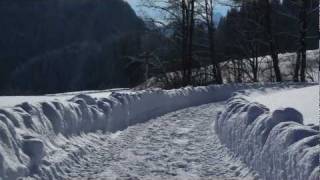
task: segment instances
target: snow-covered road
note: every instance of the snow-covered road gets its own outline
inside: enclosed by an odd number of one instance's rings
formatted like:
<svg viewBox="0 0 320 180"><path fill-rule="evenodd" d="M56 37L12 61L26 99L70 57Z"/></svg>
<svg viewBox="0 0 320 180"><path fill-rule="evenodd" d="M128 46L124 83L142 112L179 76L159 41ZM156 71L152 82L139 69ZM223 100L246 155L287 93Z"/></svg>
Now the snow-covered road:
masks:
<svg viewBox="0 0 320 180"><path fill-rule="evenodd" d="M223 103L213 103L209 104L188 108L173 112L151 120L145 123L134 125L122 131L106 135L100 135L102 140L95 145L90 146L87 153L76 162L74 166L66 167L61 171L66 172L66 179L151 179L254 179L258 179L256 174L238 159L232 156L231 152L221 144L214 130L213 124L218 112L223 107Z"/></svg>

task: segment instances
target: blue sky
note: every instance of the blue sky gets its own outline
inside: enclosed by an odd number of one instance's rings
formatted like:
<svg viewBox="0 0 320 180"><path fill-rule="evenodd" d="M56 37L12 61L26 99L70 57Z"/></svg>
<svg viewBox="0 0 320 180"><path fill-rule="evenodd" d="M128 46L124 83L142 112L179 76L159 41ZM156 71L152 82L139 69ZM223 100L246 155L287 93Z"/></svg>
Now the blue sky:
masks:
<svg viewBox="0 0 320 180"><path fill-rule="evenodd" d="M140 0L126 0L133 8L133 9L137 10L136 11L138 15L140 10L141 12L141 7L139 7ZM215 9L216 14L217 13L221 13L222 15L226 15L226 14L228 10L230 8L222 5L217 4L217 5ZM148 15L152 15L152 11L149 11L147 10Z"/></svg>

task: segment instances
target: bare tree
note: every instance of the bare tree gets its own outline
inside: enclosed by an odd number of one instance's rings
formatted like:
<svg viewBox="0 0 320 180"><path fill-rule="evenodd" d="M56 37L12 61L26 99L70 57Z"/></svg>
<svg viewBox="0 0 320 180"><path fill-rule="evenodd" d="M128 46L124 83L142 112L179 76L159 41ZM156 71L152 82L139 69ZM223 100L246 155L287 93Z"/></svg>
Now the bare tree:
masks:
<svg viewBox="0 0 320 180"><path fill-rule="evenodd" d="M183 39L182 43L183 63L183 85L185 86L191 84L192 84L192 74L193 54L193 42L194 36L195 16L195 0L181 0L182 23L182 39Z"/></svg>
<svg viewBox="0 0 320 180"><path fill-rule="evenodd" d="M273 1L268 0L264 0L264 4L265 10L264 14L265 18L265 26L266 36L268 41L270 53L272 59L273 65L274 70L277 83L282 81L282 78L279 66L279 59L276 44L274 34L272 28L272 24L273 24L271 16L272 11L272 7L271 2Z"/></svg>
<svg viewBox="0 0 320 180"><path fill-rule="evenodd" d="M212 72L214 76L215 80L218 84L222 84L223 82L221 74L221 71L219 63L216 58L215 41L215 31L214 14L214 0L205 0L204 4L205 12L205 18L207 29L209 43L210 57L212 65Z"/></svg>
<svg viewBox="0 0 320 180"><path fill-rule="evenodd" d="M181 51L181 55L182 85L186 86L192 84L192 68L194 55L193 48L194 31L195 21L195 0L181 0L177 1L169 0L161 0L157 1L149 0L143 0L143 6L153 9L157 10L165 14L164 21L166 22L161 25L167 26L172 25L177 25L174 27L170 27L175 29L174 30L179 37L179 44Z"/></svg>
<svg viewBox="0 0 320 180"><path fill-rule="evenodd" d="M299 29L299 38L298 43L299 41L299 46L297 52L297 56L295 69L294 74L294 81L299 81L299 75L300 77L300 81L305 83L306 79L306 69L307 63L306 59L307 43L306 43L308 27L308 16L315 12L316 8L318 8L317 6L313 8L313 1L305 0L300 0L296 2L291 2L299 6L299 15L298 19Z"/></svg>
<svg viewBox="0 0 320 180"><path fill-rule="evenodd" d="M282 81L282 77L279 65L278 47L275 38L275 34L273 31L273 25L272 12L273 14L272 0L255 1L253 0L234 0L234 1L242 6L247 3L256 4L255 6L257 9L260 5L262 7L261 9L263 12L264 21L256 21L255 19L251 19L251 23L252 23L262 28L264 32L266 41L268 41L266 43L261 40L260 39L260 43L267 44L269 49L269 53L271 57L274 71L277 83Z"/></svg>

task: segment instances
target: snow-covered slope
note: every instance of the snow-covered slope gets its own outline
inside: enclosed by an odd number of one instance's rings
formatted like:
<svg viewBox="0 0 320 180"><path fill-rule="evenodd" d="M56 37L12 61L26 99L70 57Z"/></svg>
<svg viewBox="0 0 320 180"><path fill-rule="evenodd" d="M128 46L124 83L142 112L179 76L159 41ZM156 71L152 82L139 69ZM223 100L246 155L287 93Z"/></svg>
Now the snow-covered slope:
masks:
<svg viewBox="0 0 320 180"><path fill-rule="evenodd" d="M259 94L252 96L248 96L249 100L258 102L268 107L272 111L282 107L291 107L297 110L302 113L305 125L312 124L319 124L319 85L315 86L289 90L285 90L267 94Z"/></svg>
<svg viewBox="0 0 320 180"><path fill-rule="evenodd" d="M142 89L150 87L166 87L166 84L172 85L174 88L174 84L182 80L182 72L177 71L175 72L166 73L166 76L160 77L153 77L137 87L138 89ZM308 82L319 82L319 57L320 53L319 49L314 50L307 50L307 57L306 78ZM279 55L279 65L281 70L283 81L292 81L294 73L296 58L296 53L284 53ZM266 82L275 81L274 72L272 65L272 60L270 56L263 56L258 58L258 69L257 77L259 82ZM232 62L232 60L220 63L223 78L225 83L237 82L237 73L236 69L240 68L236 65L239 60L234 59ZM206 79L209 83L211 80L212 66L210 65L199 69L194 69L192 74L195 81L202 82ZM253 82L252 65L251 67L252 60L244 59L240 61L243 62L243 73L242 82Z"/></svg>
<svg viewBox="0 0 320 180"><path fill-rule="evenodd" d="M305 106L301 111L308 117L309 110L305 109L318 107L318 102L315 106L313 102L308 103L309 100L319 102L316 96L306 98L306 96L316 95L312 92L319 87L315 86L313 87L305 88L294 90L289 90L264 96L259 96L255 98L244 95L246 93L240 93L229 100L226 108L219 116L215 127L222 142L226 144L231 150L241 157L246 163L259 172L261 176L268 180L318 180L320 173L319 159L320 149L319 140L320 142L319 125L304 125L303 115L295 109L289 106L300 107L295 101L288 98L305 99L306 103L302 102ZM262 104L250 101L254 99L271 106L272 110ZM311 119L314 121L315 112L311 112ZM278 102L272 98L281 98L282 100ZM287 107L288 108L279 108L279 105ZM288 104L284 103L288 100Z"/></svg>
<svg viewBox="0 0 320 180"><path fill-rule="evenodd" d="M279 64L281 71L282 77L284 81L292 81L293 79L294 72L296 60L296 53L284 53L279 55ZM319 70L319 57L320 53L318 49L314 50L307 50L307 58L306 77L307 81L314 82L319 82L319 78L318 74ZM263 56L258 58L258 82L268 82L273 79L274 81L274 71L272 65L272 60L270 56ZM221 63L222 69L223 77L226 77L225 82L231 82L235 81L236 73L234 69L236 67L231 60L227 62ZM244 59L240 61L242 61L244 67L243 82L252 82L253 78L252 69L250 62L253 60Z"/></svg>

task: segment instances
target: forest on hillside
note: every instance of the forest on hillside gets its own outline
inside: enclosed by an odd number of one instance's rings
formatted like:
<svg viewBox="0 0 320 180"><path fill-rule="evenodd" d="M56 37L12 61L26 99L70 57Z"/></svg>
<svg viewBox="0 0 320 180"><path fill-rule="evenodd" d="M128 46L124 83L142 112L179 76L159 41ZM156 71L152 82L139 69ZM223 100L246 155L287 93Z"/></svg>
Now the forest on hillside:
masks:
<svg viewBox="0 0 320 180"><path fill-rule="evenodd" d="M128 86L128 81L126 73L123 68L125 65L121 58L127 54L133 55L137 50L133 47L127 48L121 46L122 42L131 41L137 41L139 34L144 31L144 24L142 20L136 16L135 12L127 3L120 0L35 0L28 1L21 0L1 0L0 5L0 90L3 94L32 94L51 93L65 91L71 91L83 89L91 89L106 88L116 86Z"/></svg>
<svg viewBox="0 0 320 180"><path fill-rule="evenodd" d="M176 1L162 0L160 5L150 0L143 0L145 6L163 12L163 17L151 18L146 18L150 21L165 26L155 30L160 30L169 31L170 35L167 42L174 47L163 58L163 53L157 53L157 49L151 52L156 60L159 56L162 61L161 66L153 66L163 70L161 72L172 72L163 74L162 76L150 83L154 86L155 82L161 82L161 86L170 88L191 85L221 84L226 82L223 68L234 69L234 78L227 82L255 82L259 81L259 69L262 64L270 64L271 71L270 76L262 78L271 81L314 81L313 77L307 77L306 69L312 69L318 71L319 65L318 61L319 53L314 53L307 64L308 59L307 50L318 49L319 37L318 23L319 21L319 2L317 1L269 0L258 1L244 0L240 1L236 0L224 2L230 9L226 16L221 19L219 23L213 22L215 9L215 5L222 1L210 0L200 0ZM288 69L281 69L280 64L289 60L294 72L290 78L283 76L287 73ZM282 54L289 52L293 53L295 57L285 58ZM249 80L242 78L248 74L252 77ZM260 62L265 58L269 62ZM177 75L171 75L173 71ZM263 71L270 70L265 68ZM230 67L221 67L226 65ZM162 22L169 22L165 24Z"/></svg>
<svg viewBox="0 0 320 180"><path fill-rule="evenodd" d="M153 17L143 16L139 18L129 4L121 0L85 0L81 1L69 0L34 0L30 1L16 0L2 0L0 4L0 94L39 94L90 89L101 89L121 87L136 87L152 78L156 81L151 85L166 88L175 88L190 85L202 85L241 82L256 82L260 80L258 70L261 65L261 57L269 55L271 70L269 81L308 81L313 80L306 76L308 67L318 68L318 64L307 60L307 50L318 49L319 37L319 1L313 0L263 0L259 1L243 0L233 0L223 3L231 8L226 16L221 18L218 23L215 19L215 5L222 2L214 0L193 0L181 1L161 0L156 2L151 0L141 0L141 6L158 12L162 16ZM293 74L291 79L283 78L280 53L292 52L296 55L290 61ZM236 78L226 81L222 65L233 67ZM244 73L250 74L250 80L244 80Z"/></svg>

